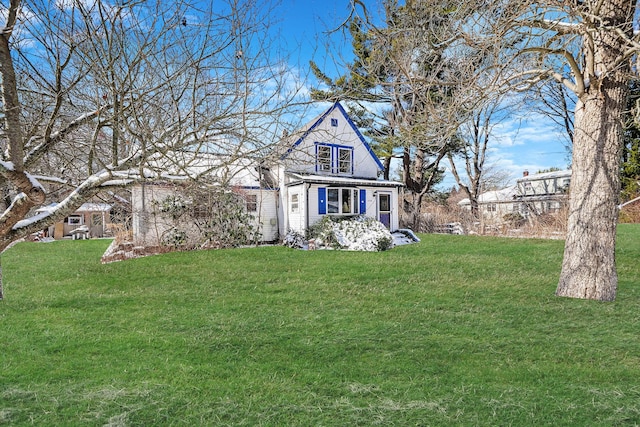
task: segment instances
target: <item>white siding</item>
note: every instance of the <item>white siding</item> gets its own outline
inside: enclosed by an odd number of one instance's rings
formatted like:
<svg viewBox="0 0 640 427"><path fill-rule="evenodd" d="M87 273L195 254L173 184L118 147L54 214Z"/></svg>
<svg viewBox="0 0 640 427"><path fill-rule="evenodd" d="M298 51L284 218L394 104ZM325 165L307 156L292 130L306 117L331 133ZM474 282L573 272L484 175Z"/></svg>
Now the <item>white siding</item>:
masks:
<svg viewBox="0 0 640 427"><path fill-rule="evenodd" d="M155 208L154 201L158 202L172 195L180 195L180 188L169 185L152 184L143 186L139 185L132 187L132 198L133 234L135 244L150 246L160 244L162 236L165 232L173 227L175 223L161 215L153 214ZM277 202L278 192L274 190L252 189L242 189L243 194L257 196L257 212L248 212L255 217L253 224L261 232L261 241L273 241L278 239L278 221ZM181 227L196 234L195 228L189 222L181 224Z"/></svg>
<svg viewBox="0 0 640 427"><path fill-rule="evenodd" d="M172 226L169 221L153 215L153 202L163 200L168 196L176 194L173 186L153 185L137 185L132 188L132 223L134 243L137 245L150 246L159 244L162 234Z"/></svg>
<svg viewBox="0 0 640 427"><path fill-rule="evenodd" d="M292 152L287 156L285 163L288 170L311 174L317 173L316 168L316 143L323 143L353 148L353 174L332 174L330 175L351 176L365 178L377 178L379 170L378 165L366 146L360 139L349 123L348 118L344 116L339 109L335 108L296 146L292 148ZM332 119L337 121L337 126L332 126Z"/></svg>
<svg viewBox="0 0 640 427"><path fill-rule="evenodd" d="M248 194L255 194L257 197L258 208L257 212L248 212L255 217L254 224L260 231L262 241L268 242L277 240L279 236L278 225L277 199L278 195L276 190L249 189L244 191Z"/></svg>

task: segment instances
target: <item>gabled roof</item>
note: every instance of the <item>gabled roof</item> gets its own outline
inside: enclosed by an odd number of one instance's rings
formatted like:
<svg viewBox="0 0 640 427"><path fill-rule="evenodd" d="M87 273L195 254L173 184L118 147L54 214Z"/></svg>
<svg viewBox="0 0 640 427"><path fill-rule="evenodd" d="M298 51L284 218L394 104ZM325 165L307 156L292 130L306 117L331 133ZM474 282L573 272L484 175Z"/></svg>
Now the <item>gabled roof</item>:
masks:
<svg viewBox="0 0 640 427"><path fill-rule="evenodd" d="M478 203L500 203L511 202L516 198L517 194L517 186L511 186L503 189L488 191L480 194L478 197ZM457 204L462 205L469 205L470 203L469 198L464 198Z"/></svg>
<svg viewBox="0 0 640 427"><path fill-rule="evenodd" d="M323 122L330 113L337 109L341 113L357 136L374 160L379 169L383 171L384 167L378 157L376 156L371 147L357 127L351 119L340 102L335 102L330 108L292 134L282 141L288 147L285 153L280 156L280 160L284 160L297 146L301 144L304 139Z"/></svg>
<svg viewBox="0 0 640 427"><path fill-rule="evenodd" d="M540 180L559 178L570 178L573 170L569 169L567 170L563 170L550 172L546 172L528 175L517 179L517 183Z"/></svg>

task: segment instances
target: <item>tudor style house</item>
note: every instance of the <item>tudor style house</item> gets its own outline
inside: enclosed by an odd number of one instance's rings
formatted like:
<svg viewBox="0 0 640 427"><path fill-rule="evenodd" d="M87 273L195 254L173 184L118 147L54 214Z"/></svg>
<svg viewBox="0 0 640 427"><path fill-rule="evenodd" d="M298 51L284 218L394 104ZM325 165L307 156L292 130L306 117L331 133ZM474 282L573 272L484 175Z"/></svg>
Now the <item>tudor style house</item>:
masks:
<svg viewBox="0 0 640 427"><path fill-rule="evenodd" d="M243 158L230 159L223 156L197 153L198 166L206 170L221 184L233 189L245 199L246 211L254 217L254 225L260 232L262 241L276 241L291 230L303 233L309 227L327 215L334 216L346 216L363 215L377 219L393 232L399 228L398 189L402 183L378 179L384 170L382 164L340 103L335 103L329 109L300 129L283 138L267 158ZM132 191L133 223L134 241L139 244L157 244L170 224L149 213L153 204L180 191L178 186L157 182L135 186Z"/></svg>

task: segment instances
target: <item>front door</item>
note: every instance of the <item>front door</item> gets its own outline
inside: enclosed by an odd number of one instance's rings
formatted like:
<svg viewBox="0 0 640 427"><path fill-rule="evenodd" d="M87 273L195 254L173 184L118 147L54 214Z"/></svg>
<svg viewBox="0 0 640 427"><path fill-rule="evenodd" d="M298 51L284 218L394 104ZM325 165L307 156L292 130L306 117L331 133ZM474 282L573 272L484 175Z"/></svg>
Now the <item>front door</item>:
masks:
<svg viewBox="0 0 640 427"><path fill-rule="evenodd" d="M386 226L389 230L391 223L391 193L379 193L378 198L378 220Z"/></svg>

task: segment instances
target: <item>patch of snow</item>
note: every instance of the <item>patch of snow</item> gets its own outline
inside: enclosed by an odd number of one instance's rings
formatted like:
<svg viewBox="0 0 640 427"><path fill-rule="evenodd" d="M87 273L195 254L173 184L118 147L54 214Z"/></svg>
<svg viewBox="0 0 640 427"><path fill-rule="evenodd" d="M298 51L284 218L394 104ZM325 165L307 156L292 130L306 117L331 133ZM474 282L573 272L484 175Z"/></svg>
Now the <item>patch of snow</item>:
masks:
<svg viewBox="0 0 640 427"><path fill-rule="evenodd" d="M14 171L14 165L13 163L8 161L4 161L0 160L0 167L1 167L8 171Z"/></svg>
<svg viewBox="0 0 640 427"><path fill-rule="evenodd" d="M36 188L40 188L40 189L44 190L44 188L36 178L36 177L30 174L25 172L25 174L29 180L32 186Z"/></svg>
<svg viewBox="0 0 640 427"><path fill-rule="evenodd" d="M392 232L393 242L394 246L400 246L414 243L416 242L403 233L399 232L394 232L393 234Z"/></svg>
<svg viewBox="0 0 640 427"><path fill-rule="evenodd" d="M393 248L393 238L390 232L383 224L378 221L368 219L359 219L363 217L359 217L352 221L342 221L334 224L333 229L336 240L341 247L348 250L361 251L378 251Z"/></svg>
<svg viewBox="0 0 640 427"><path fill-rule="evenodd" d="M398 233L398 232L402 234L403 234L415 242L420 242L420 238L410 229L399 229L395 232Z"/></svg>
<svg viewBox="0 0 640 427"><path fill-rule="evenodd" d="M34 178L40 181L51 182L62 184L66 184L69 182L67 181L57 177L40 175L33 175L33 179Z"/></svg>

